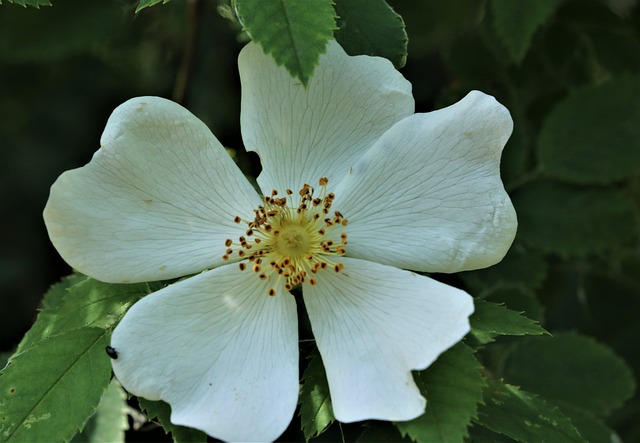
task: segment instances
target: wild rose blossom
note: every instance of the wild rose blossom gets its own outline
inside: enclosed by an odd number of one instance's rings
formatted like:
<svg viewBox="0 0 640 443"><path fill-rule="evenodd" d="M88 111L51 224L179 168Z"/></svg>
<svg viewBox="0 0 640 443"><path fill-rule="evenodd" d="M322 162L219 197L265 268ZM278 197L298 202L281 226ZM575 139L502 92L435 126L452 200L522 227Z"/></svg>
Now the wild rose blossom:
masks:
<svg viewBox="0 0 640 443"><path fill-rule="evenodd" d="M295 298L289 291L299 286L327 374L335 417L344 423L367 419L410 420L424 413L425 403L410 373L425 368L469 331L468 317L473 311L473 300L467 293L410 271L451 273L490 266L501 260L515 237L516 215L499 177L500 154L513 128L509 112L493 98L475 91L451 107L416 115L410 85L386 59L346 55L337 43L331 42L306 90L253 43L243 49L238 60L242 84L241 126L245 147L260 154L263 170L257 180L263 196L258 194L206 126L180 105L157 97L138 97L118 106L109 119L98 150L88 165L65 173L54 184L44 214L51 240L64 259L77 270L104 282L128 283L188 277L140 300L127 313L112 335L112 345L119 354L112 367L121 384L131 393L152 400L162 399L172 406L172 423L194 427L223 440L274 440L287 428L296 407L299 388L298 330Z"/></svg>

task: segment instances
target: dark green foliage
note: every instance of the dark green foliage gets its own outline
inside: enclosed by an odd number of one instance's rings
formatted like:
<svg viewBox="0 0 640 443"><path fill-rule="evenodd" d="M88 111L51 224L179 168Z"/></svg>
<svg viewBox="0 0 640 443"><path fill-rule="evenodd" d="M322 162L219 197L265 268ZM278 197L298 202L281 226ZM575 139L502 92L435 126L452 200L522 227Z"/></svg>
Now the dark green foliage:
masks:
<svg viewBox="0 0 640 443"><path fill-rule="evenodd" d="M634 392L635 384L630 369L612 350L590 338L573 333L557 334L553 339L546 338L527 338L518 342L508 356L504 365L504 375L507 380L531 392L535 392L550 400L560 401L599 416L605 416L621 406Z"/></svg>
<svg viewBox="0 0 640 443"><path fill-rule="evenodd" d="M302 377L302 387L300 397L300 411L301 427L307 440L320 434L335 420L333 413L326 374L319 354L316 352L311 355L309 359L309 363Z"/></svg>
<svg viewBox="0 0 640 443"><path fill-rule="evenodd" d="M513 62L521 62L530 46L534 33L540 26L544 24L557 5L557 0L521 0L517 1L505 0L491 0L490 3L493 16L493 20L496 32L501 39L508 51L509 56Z"/></svg>
<svg viewBox="0 0 640 443"><path fill-rule="evenodd" d="M89 326L97 326L103 328L110 328L116 324L131 304L143 296L151 292L149 284L121 285L106 284L80 275L72 275L53 287L47 294L43 302L43 309L40 313L35 323L18 346L18 353L37 343L46 337L56 335L66 331Z"/></svg>
<svg viewBox="0 0 640 443"><path fill-rule="evenodd" d="M613 78L600 85L589 87L571 95L556 106L546 119L538 142L540 163L545 173L560 180L582 184L605 184L629 178L640 173L640 77Z"/></svg>
<svg viewBox="0 0 640 443"><path fill-rule="evenodd" d="M82 431L71 439L72 443L80 443L84 442L91 443L124 441L125 435L125 431L129 429L128 416L127 394L116 380L112 380L102 397L94 415L89 420Z"/></svg>
<svg viewBox="0 0 640 443"><path fill-rule="evenodd" d="M484 396L484 405L480 407L478 422L493 431L507 436L521 442L534 442L577 443L585 441L568 418L561 413L558 408L535 395L521 390L517 387L497 381L489 381Z"/></svg>
<svg viewBox="0 0 640 443"><path fill-rule="evenodd" d="M165 4L169 2L171 0L140 0L137 7L135 12L137 13L146 8L160 3Z"/></svg>
<svg viewBox="0 0 640 443"><path fill-rule="evenodd" d="M207 437L203 432L190 428L173 424L170 420L171 410L170 406L166 403L162 401L150 401L143 398L138 398L140 407L150 421L157 421L162 427L167 434L171 434L172 440L178 443L197 442L207 442Z"/></svg>
<svg viewBox="0 0 640 443"><path fill-rule="evenodd" d="M527 245L544 253L556 254L563 257L580 257L607 252L622 247L633 239L638 234L636 215L633 201L625 193L613 188L577 187L544 180L529 183L514 194L514 203L518 211L520 219L518 237Z"/></svg>
<svg viewBox="0 0 640 443"><path fill-rule="evenodd" d="M4 442L44 442L68 440L80 430L86 421L94 412L111 378L111 363L103 352L111 332L100 328L86 327L80 329L70 330L55 336L48 337L11 358L9 365L3 370L0 379L0 435Z"/></svg>
<svg viewBox="0 0 640 443"><path fill-rule="evenodd" d="M411 421L395 423L399 430L416 442L462 442L467 436L467 429L472 419L476 418L478 405L482 400L482 392L486 382L481 375L480 371L482 367L475 358L473 349L463 343L459 343L439 357L437 361L427 370L416 373L414 377L417 384L427 399L427 406L426 413L420 417Z"/></svg>
<svg viewBox="0 0 640 443"><path fill-rule="evenodd" d="M353 55L365 54L385 57L394 63L397 68L403 67L406 63L408 38L405 29L403 18L398 14L383 0L339 0L334 4L338 18L338 29L335 34L336 39L342 46L348 54Z"/></svg>
<svg viewBox="0 0 640 443"><path fill-rule="evenodd" d="M52 287L45 297L42 310L31 330L27 333L7 366L0 374L0 434L4 441L35 441L68 440L84 427L85 423L95 411L111 378L111 362L105 351L113 327L132 303L151 291L148 284L128 285L109 285L80 275L72 275Z"/></svg>
<svg viewBox="0 0 640 443"><path fill-rule="evenodd" d="M34 7L38 9L42 6L51 6L51 2L48 0L5 0L9 3L11 3L25 7L30 6ZM2 5L2 1L0 1L0 5Z"/></svg>
<svg viewBox="0 0 640 443"><path fill-rule="evenodd" d="M471 335L481 344L491 343L497 335L512 335L516 336L545 334L546 332L537 322L526 317L515 311L508 309L502 305L481 300L476 300L475 305L475 311L470 318L471 328L472 328Z"/></svg>

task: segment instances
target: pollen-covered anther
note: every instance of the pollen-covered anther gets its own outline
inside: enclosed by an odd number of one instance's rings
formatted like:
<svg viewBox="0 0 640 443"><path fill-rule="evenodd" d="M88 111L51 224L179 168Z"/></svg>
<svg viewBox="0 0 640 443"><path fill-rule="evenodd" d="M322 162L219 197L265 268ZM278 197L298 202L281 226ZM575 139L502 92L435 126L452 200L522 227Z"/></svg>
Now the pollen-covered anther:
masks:
<svg viewBox="0 0 640 443"><path fill-rule="evenodd" d="M342 231L347 222L342 213L331 208L336 197L334 193L327 193L328 177L323 177L318 181L319 189L315 188L309 184L304 184L297 193L287 187L281 198L278 189L272 189L271 194L263 197L263 204L253 210L253 220L247 220L237 216L232 220L236 223L245 223L247 228L235 243L230 239L225 240L226 251L222 259L243 259L238 268L243 272L249 265L260 280L283 279L282 284L285 290L290 291L295 287L307 283L313 286L322 283L318 273L322 269L331 269L338 273L344 268L344 264L333 262L334 257L346 255L347 234ZM270 286L267 293L271 296L275 296L275 288Z"/></svg>

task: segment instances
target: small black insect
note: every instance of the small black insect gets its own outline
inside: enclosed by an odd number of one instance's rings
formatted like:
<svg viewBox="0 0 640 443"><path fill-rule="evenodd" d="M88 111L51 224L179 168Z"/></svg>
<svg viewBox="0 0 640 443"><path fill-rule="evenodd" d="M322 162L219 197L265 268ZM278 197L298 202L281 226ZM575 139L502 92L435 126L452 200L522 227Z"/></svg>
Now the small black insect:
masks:
<svg viewBox="0 0 640 443"><path fill-rule="evenodd" d="M110 346L106 346L105 349L106 352L109 357L113 359L117 359L118 358L118 354L116 350L112 347Z"/></svg>

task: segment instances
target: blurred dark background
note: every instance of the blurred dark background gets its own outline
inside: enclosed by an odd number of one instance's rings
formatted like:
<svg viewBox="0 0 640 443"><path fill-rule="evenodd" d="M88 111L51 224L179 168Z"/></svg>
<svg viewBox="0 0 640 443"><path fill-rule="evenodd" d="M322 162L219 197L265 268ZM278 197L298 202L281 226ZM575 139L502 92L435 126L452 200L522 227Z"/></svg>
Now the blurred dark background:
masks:
<svg viewBox="0 0 640 443"><path fill-rule="evenodd" d="M62 171L84 165L98 148L100 136L110 112L123 101L139 95L158 95L179 101L205 122L224 145L236 150L236 159L245 172L256 176L260 167L256 158L243 153L239 123L240 94L236 58L247 38L231 19L227 3L210 0L175 0L134 13L136 2L125 0L52 0L54 7L27 8L5 3L0 8L0 187L1 206L0 253L0 353L5 359L34 321L40 299L49 286L71 272L49 242L41 215L51 185ZM521 61L508 60L493 27L488 1L388 0L405 21L409 38L409 56L402 73L413 83L417 112L426 112L455 102L475 88L495 96L512 111L516 128L503 156L503 176L507 189L516 193L537 167L536 138L550 111L573 91L606 82L609 78L640 75L640 8L636 0L561 0L550 19L533 35L530 51ZM528 288L503 291L496 297L540 320L551 330L577 330L594 336L613 347L631 366L637 379L640 372L640 321L638 211L640 204L640 181L636 175L608 186L634 200L630 209L610 229L632 232L587 253L554 251L553 245L536 248L536 236L554 235L553 222L535 232L523 225L512 251L536 277ZM611 420L626 441L640 441L640 403L637 396ZM445 277L474 293L476 279ZM521 222L527 222L526 198L514 198ZM613 257L620 266L608 268ZM640 128L640 111L635 121Z"/></svg>

